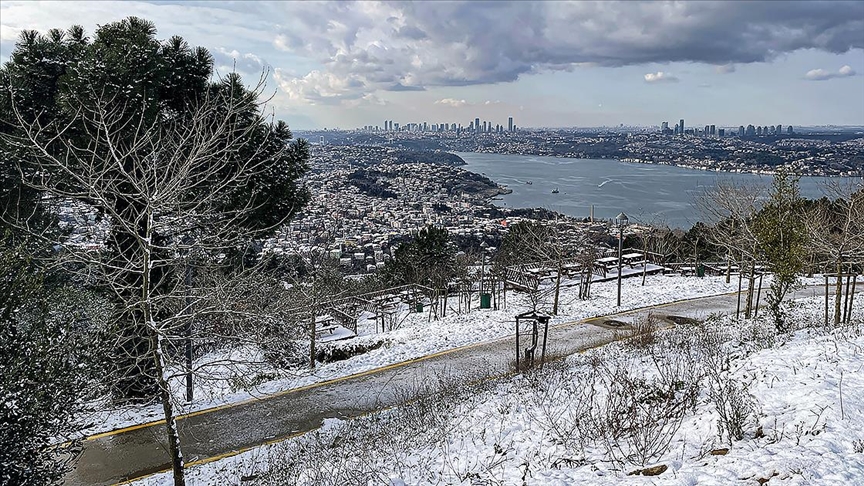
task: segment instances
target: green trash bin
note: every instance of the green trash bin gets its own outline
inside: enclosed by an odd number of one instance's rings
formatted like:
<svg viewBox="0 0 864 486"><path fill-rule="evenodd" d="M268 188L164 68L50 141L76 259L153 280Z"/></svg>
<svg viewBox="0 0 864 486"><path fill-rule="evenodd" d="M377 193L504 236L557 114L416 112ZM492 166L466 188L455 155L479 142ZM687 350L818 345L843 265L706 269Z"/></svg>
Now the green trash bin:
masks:
<svg viewBox="0 0 864 486"><path fill-rule="evenodd" d="M487 293L481 293L480 296L480 308L483 309L490 309L491 307L491 294Z"/></svg>
<svg viewBox="0 0 864 486"><path fill-rule="evenodd" d="M700 277L700 278L705 276L705 268L704 266L700 264L697 268L697 276Z"/></svg>
<svg viewBox="0 0 864 486"><path fill-rule="evenodd" d="M415 305L415 312L420 313L422 313L424 310L424 306L422 302L417 302Z"/></svg>

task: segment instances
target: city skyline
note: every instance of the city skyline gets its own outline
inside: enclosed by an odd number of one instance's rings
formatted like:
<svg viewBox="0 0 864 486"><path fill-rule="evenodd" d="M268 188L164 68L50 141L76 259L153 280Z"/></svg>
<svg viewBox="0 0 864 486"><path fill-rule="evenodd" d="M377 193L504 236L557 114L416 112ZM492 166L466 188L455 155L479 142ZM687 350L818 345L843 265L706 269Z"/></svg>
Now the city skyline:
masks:
<svg viewBox="0 0 864 486"><path fill-rule="evenodd" d="M671 112L685 113L696 122L736 128L740 119L795 126L864 124L864 2L691 2L687 3L547 2L318 3L306 2L30 2L0 1L0 61L7 61L21 30L34 29L41 32L81 24L91 36L98 26L133 15L153 21L162 40L176 34L211 51L220 75L235 70L252 85L264 71L274 113L294 129L353 128L396 118L461 123L478 117L508 127L508 116L516 117L519 127L655 126Z"/></svg>

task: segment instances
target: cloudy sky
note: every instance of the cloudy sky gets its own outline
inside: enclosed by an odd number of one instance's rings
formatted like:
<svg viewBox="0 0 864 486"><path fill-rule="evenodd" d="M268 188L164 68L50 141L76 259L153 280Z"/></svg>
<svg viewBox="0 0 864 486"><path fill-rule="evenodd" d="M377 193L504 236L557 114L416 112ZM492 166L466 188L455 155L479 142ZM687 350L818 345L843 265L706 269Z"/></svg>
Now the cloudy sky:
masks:
<svg viewBox="0 0 864 486"><path fill-rule="evenodd" d="M467 124L477 116L504 125L509 115L521 126L655 125L685 117L687 125L791 124L796 125L864 125L864 2L706 2L516 2L512 3L427 1L412 3L380 2L364 3L167 1L32 2L0 1L0 55L5 63L22 29L64 28L78 23L92 33L98 26L133 14L155 22L160 39L178 35L213 52L220 74L235 69L251 82L266 70L274 111L295 129L381 125L383 121Z"/></svg>

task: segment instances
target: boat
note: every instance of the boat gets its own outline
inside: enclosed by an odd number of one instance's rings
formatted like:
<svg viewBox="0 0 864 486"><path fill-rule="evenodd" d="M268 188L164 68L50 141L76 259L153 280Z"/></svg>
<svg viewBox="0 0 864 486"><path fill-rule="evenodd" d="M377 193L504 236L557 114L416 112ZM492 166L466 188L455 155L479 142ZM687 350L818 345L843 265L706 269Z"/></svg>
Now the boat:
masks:
<svg viewBox="0 0 864 486"><path fill-rule="evenodd" d="M531 181L526 181L527 186L528 185L532 185L534 183Z"/></svg>
<svg viewBox="0 0 864 486"><path fill-rule="evenodd" d="M559 190L557 187L551 191L553 192L551 193L555 194L559 193Z"/></svg>

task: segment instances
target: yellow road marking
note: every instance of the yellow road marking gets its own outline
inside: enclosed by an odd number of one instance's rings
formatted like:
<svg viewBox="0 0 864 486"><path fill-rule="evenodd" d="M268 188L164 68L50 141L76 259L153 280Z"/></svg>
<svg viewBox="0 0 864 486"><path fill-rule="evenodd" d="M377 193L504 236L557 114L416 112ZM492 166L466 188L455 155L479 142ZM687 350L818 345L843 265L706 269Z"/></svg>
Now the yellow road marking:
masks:
<svg viewBox="0 0 864 486"><path fill-rule="evenodd" d="M456 352L511 339L513 335L503 337L444 350L427 355L345 376L285 390L204 409L177 416L176 420L178 421L263 400L273 399L291 393L296 393L378 373L398 368ZM678 304L690 301L712 298L735 294L738 292L734 291L716 295L696 297L642 307L605 315L591 317L575 321L569 321L549 326L553 329L574 325L590 323L596 321ZM121 428L92 435L83 439L84 442L121 434L153 426L164 425L165 421L162 419Z"/></svg>
<svg viewBox="0 0 864 486"><path fill-rule="evenodd" d="M461 350L468 349L513 338L513 335L451 349L374 369L355 374L297 388L281 391L265 397L249 399L195 412L179 417L178 420L235 406L257 400L264 400L295 392L311 389L317 387L392 369ZM550 326L550 328L559 328L572 325L587 324L591 322L670 306L690 301L737 294L737 291L709 296L697 297L643 307L584 319L576 321L569 321ZM318 429L314 428L306 431L297 432L265 441L258 444L245 447L190 462L184 464L184 468L199 466L230 457L236 456L255 448L267 446L301 436ZM163 423L165 421L159 421L130 427L89 437L85 440L121 433ZM114 485L126 485L160 474L171 471L171 467L162 470L120 482ZM467 384L471 385L493 380L517 373L515 370L480 378ZM572 354L583 354L588 351L610 344L613 340L596 343ZM350 418L354 419L406 404L405 403L368 411Z"/></svg>

